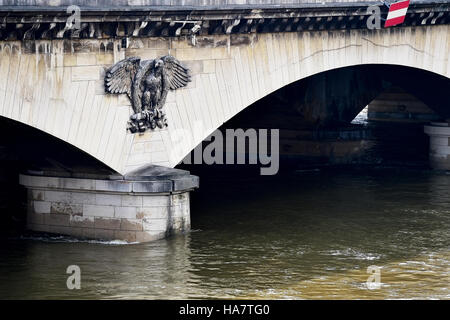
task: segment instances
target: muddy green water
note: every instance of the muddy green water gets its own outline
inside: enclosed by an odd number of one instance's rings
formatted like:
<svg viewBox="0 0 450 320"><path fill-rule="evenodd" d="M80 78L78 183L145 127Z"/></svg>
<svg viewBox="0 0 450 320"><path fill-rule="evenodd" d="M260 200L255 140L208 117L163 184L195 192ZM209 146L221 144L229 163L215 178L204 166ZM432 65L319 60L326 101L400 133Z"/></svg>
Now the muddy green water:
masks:
<svg viewBox="0 0 450 320"><path fill-rule="evenodd" d="M37 299L178 299L182 298L321 299L409 299L413 298L434 299L450 299L450 175L410 170L385 169L369 171L319 171L303 172L275 178L243 175L202 176L201 191L194 194L192 201L192 233L146 244L124 244L113 242L86 242L60 237L18 237L4 240L0 248L0 298ZM81 290L68 290L66 268L70 265L78 265L81 269ZM380 269L380 288L369 290L366 284L369 265Z"/></svg>

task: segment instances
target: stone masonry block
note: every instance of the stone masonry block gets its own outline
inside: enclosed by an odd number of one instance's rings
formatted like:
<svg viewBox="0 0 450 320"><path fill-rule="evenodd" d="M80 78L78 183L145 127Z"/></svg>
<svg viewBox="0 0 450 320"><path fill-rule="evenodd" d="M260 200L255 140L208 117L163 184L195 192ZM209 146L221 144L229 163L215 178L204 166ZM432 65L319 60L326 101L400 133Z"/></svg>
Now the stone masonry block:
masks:
<svg viewBox="0 0 450 320"><path fill-rule="evenodd" d="M65 189L88 190L95 190L95 180L85 179L65 178L61 180L61 187Z"/></svg>
<svg viewBox="0 0 450 320"><path fill-rule="evenodd" d="M146 181L144 182L133 182L133 192L151 193L166 192L170 192L172 189L172 185L171 181Z"/></svg>
<svg viewBox="0 0 450 320"><path fill-rule="evenodd" d="M55 214L59 214L76 215L81 216L83 211L83 206L80 204L72 204L64 202L53 202L55 203L51 203L50 213Z"/></svg>
<svg viewBox="0 0 450 320"><path fill-rule="evenodd" d="M46 214L45 217L45 224L51 225L62 226L69 226L70 224L70 219L69 215L51 214Z"/></svg>
<svg viewBox="0 0 450 320"><path fill-rule="evenodd" d="M97 63L96 55L89 53L83 53L76 55L77 63L78 66L95 66Z"/></svg>
<svg viewBox="0 0 450 320"><path fill-rule="evenodd" d="M46 201L33 201L33 208L35 213L50 213L50 211L51 203Z"/></svg>
<svg viewBox="0 0 450 320"><path fill-rule="evenodd" d="M137 231L136 234L136 241L139 242L147 242L162 239L166 237L166 232L156 231Z"/></svg>
<svg viewBox="0 0 450 320"><path fill-rule="evenodd" d="M113 240L115 239L114 234L114 230L98 229L94 229L94 235L95 239L106 240Z"/></svg>
<svg viewBox="0 0 450 320"><path fill-rule="evenodd" d="M119 218L136 219L137 209L136 207L115 207L114 210L114 217Z"/></svg>
<svg viewBox="0 0 450 320"><path fill-rule="evenodd" d="M97 54L96 56L98 65L112 65L114 62L114 57L112 53L110 54Z"/></svg>
<svg viewBox="0 0 450 320"><path fill-rule="evenodd" d="M45 224L39 224L27 223L27 229L39 232L49 232L49 230L50 226Z"/></svg>
<svg viewBox="0 0 450 320"><path fill-rule="evenodd" d="M215 65L215 60L204 60L203 63L203 73L215 73L216 66Z"/></svg>
<svg viewBox="0 0 450 320"><path fill-rule="evenodd" d="M122 218L121 221L120 229L122 230L137 231L141 231L143 230L142 221L141 219L128 219Z"/></svg>
<svg viewBox="0 0 450 320"><path fill-rule="evenodd" d="M76 66L72 67L72 81L81 81L96 80L100 80L100 68L97 66Z"/></svg>
<svg viewBox="0 0 450 320"><path fill-rule="evenodd" d="M139 219L148 218L164 219L168 217L168 213L169 211L168 207L143 207L137 209L137 216L135 216Z"/></svg>
<svg viewBox="0 0 450 320"><path fill-rule="evenodd" d="M94 226L95 217L75 216L70 216L70 225L74 227L89 228L94 228L95 224Z"/></svg>
<svg viewBox="0 0 450 320"><path fill-rule="evenodd" d="M143 196L143 206L146 207L157 207L168 206L170 202L170 199L168 195L153 195L155 196L149 195L145 195L147 196Z"/></svg>
<svg viewBox="0 0 450 320"><path fill-rule="evenodd" d="M28 212L27 215L27 223L36 224L44 224L45 214L41 213Z"/></svg>
<svg viewBox="0 0 450 320"><path fill-rule="evenodd" d="M71 199L73 203L86 204L96 204L96 195L95 193L85 192L72 192L71 195Z"/></svg>
<svg viewBox="0 0 450 320"><path fill-rule="evenodd" d="M131 192L132 190L132 183L127 181L118 181L100 180L96 180L95 182L97 191L101 191L122 192Z"/></svg>
<svg viewBox="0 0 450 320"><path fill-rule="evenodd" d="M187 203L189 200L189 193L180 193L176 194L173 194L172 197L172 205L178 205Z"/></svg>
<svg viewBox="0 0 450 320"><path fill-rule="evenodd" d="M83 208L83 216L87 216L106 217L114 217L114 208L113 206L95 205L84 205Z"/></svg>
<svg viewBox="0 0 450 320"><path fill-rule="evenodd" d="M115 231L114 232L114 238L117 239L123 240L129 242L136 242L136 231L131 231L117 230Z"/></svg>
<svg viewBox="0 0 450 320"><path fill-rule="evenodd" d="M42 190L31 190L31 199L34 200L43 201L44 199L44 191Z"/></svg>
<svg viewBox="0 0 450 320"><path fill-rule="evenodd" d="M71 202L72 198L72 196L71 192L60 191L56 191L46 190L44 193L46 202L47 201L56 202Z"/></svg>
<svg viewBox="0 0 450 320"><path fill-rule="evenodd" d="M99 217L95 217L95 228L113 230L119 230L121 225L121 219L113 218L107 218Z"/></svg>
<svg viewBox="0 0 450 320"><path fill-rule="evenodd" d="M120 206L122 201L121 196L122 195L116 194L102 194L98 193L97 195L96 193L96 204L101 205Z"/></svg>
<svg viewBox="0 0 450 320"><path fill-rule="evenodd" d="M121 206L130 206L141 207L143 203L143 198L142 196L132 195L122 195L121 198Z"/></svg>
<svg viewBox="0 0 450 320"><path fill-rule="evenodd" d="M144 217L142 221L143 229L145 231L158 231L162 232L167 230L168 228L168 220L166 219L157 219Z"/></svg>

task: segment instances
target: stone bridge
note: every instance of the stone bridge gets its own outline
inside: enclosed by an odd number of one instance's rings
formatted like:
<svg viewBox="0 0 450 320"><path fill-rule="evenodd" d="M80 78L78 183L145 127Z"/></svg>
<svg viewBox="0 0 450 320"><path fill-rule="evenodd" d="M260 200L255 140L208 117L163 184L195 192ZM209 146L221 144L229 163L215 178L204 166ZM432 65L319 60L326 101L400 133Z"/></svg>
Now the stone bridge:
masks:
<svg viewBox="0 0 450 320"><path fill-rule="evenodd" d="M393 65L422 71L438 82L450 77L449 53L450 49L450 1L411 1L404 23L400 26L368 30L366 22L370 15L366 9L372 5L380 5L380 1L284 1L232 0L228 1L200 0L142 0L98 1L32 0L28 1L0 0L0 116L37 129L79 149L123 176L153 165L173 168L196 146L216 129L255 102L285 86L320 73L345 67L369 65ZM190 70L192 81L185 87L169 92L164 108L168 122L168 127L137 133L127 131L127 122L133 113L130 101L125 94L115 95L105 92L105 71L122 59L135 56L145 59L153 59L169 54L175 57ZM31 176L22 176L22 184L37 188L30 197L46 208L32 212L46 215L60 211L55 204L65 202L48 190L70 184L65 180L31 182ZM69 192L172 192L194 188L198 182L193 182L177 189L173 178L169 189L144 186L140 190L136 183L145 179L141 177L114 187L99 188L100 183L72 185ZM130 213L124 209L107 211L100 202L80 202L74 208L67 199L71 213L78 211L100 210L99 217L141 219L138 208ZM113 237L136 241L136 236L108 235L92 233L70 232L63 223L55 222L55 229L42 228L38 230L109 238ZM445 119L450 117L443 93L423 92L430 97L430 105ZM67 28L67 5L79 4L80 29ZM124 207L124 198L102 199L118 203L117 207ZM371 101L367 101L351 112L354 116ZM149 240L138 236L138 241ZM42 221L33 225L46 225ZM104 230L115 229L109 225Z"/></svg>

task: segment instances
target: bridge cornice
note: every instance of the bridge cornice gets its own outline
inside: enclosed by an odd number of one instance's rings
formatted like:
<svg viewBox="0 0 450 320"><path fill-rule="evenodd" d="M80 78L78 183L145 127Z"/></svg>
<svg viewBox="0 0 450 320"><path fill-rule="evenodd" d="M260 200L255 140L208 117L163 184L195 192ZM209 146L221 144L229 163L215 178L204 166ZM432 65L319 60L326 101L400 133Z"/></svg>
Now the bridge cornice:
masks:
<svg viewBox="0 0 450 320"><path fill-rule="evenodd" d="M223 34L290 32L302 31L359 29L366 28L367 8L372 5L381 4L378 0L363 2L340 2L323 4L308 3L304 4L260 5L188 6L108 6L104 7L80 6L81 28L77 30L67 28L66 22L70 14L66 13L67 7L17 6L0 6L0 40L68 39L73 38L90 39L103 39L133 37L171 37L197 34L202 35ZM410 6L403 26L420 26L450 23L450 1L414 1Z"/></svg>

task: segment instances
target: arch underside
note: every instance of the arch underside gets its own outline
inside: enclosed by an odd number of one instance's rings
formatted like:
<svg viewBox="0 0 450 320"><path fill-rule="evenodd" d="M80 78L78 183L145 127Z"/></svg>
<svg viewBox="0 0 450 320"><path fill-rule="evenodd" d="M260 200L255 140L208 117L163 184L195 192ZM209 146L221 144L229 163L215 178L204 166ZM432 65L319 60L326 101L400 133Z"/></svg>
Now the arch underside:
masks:
<svg viewBox="0 0 450 320"><path fill-rule="evenodd" d="M116 172L100 161L94 158L87 153L60 139L43 131L23 123L0 116L0 147L1 153L0 162L3 168L2 173L8 172L8 175L13 175L13 179L16 179L18 173L35 172L45 172L49 175L65 176L70 177L86 177L107 178Z"/></svg>

